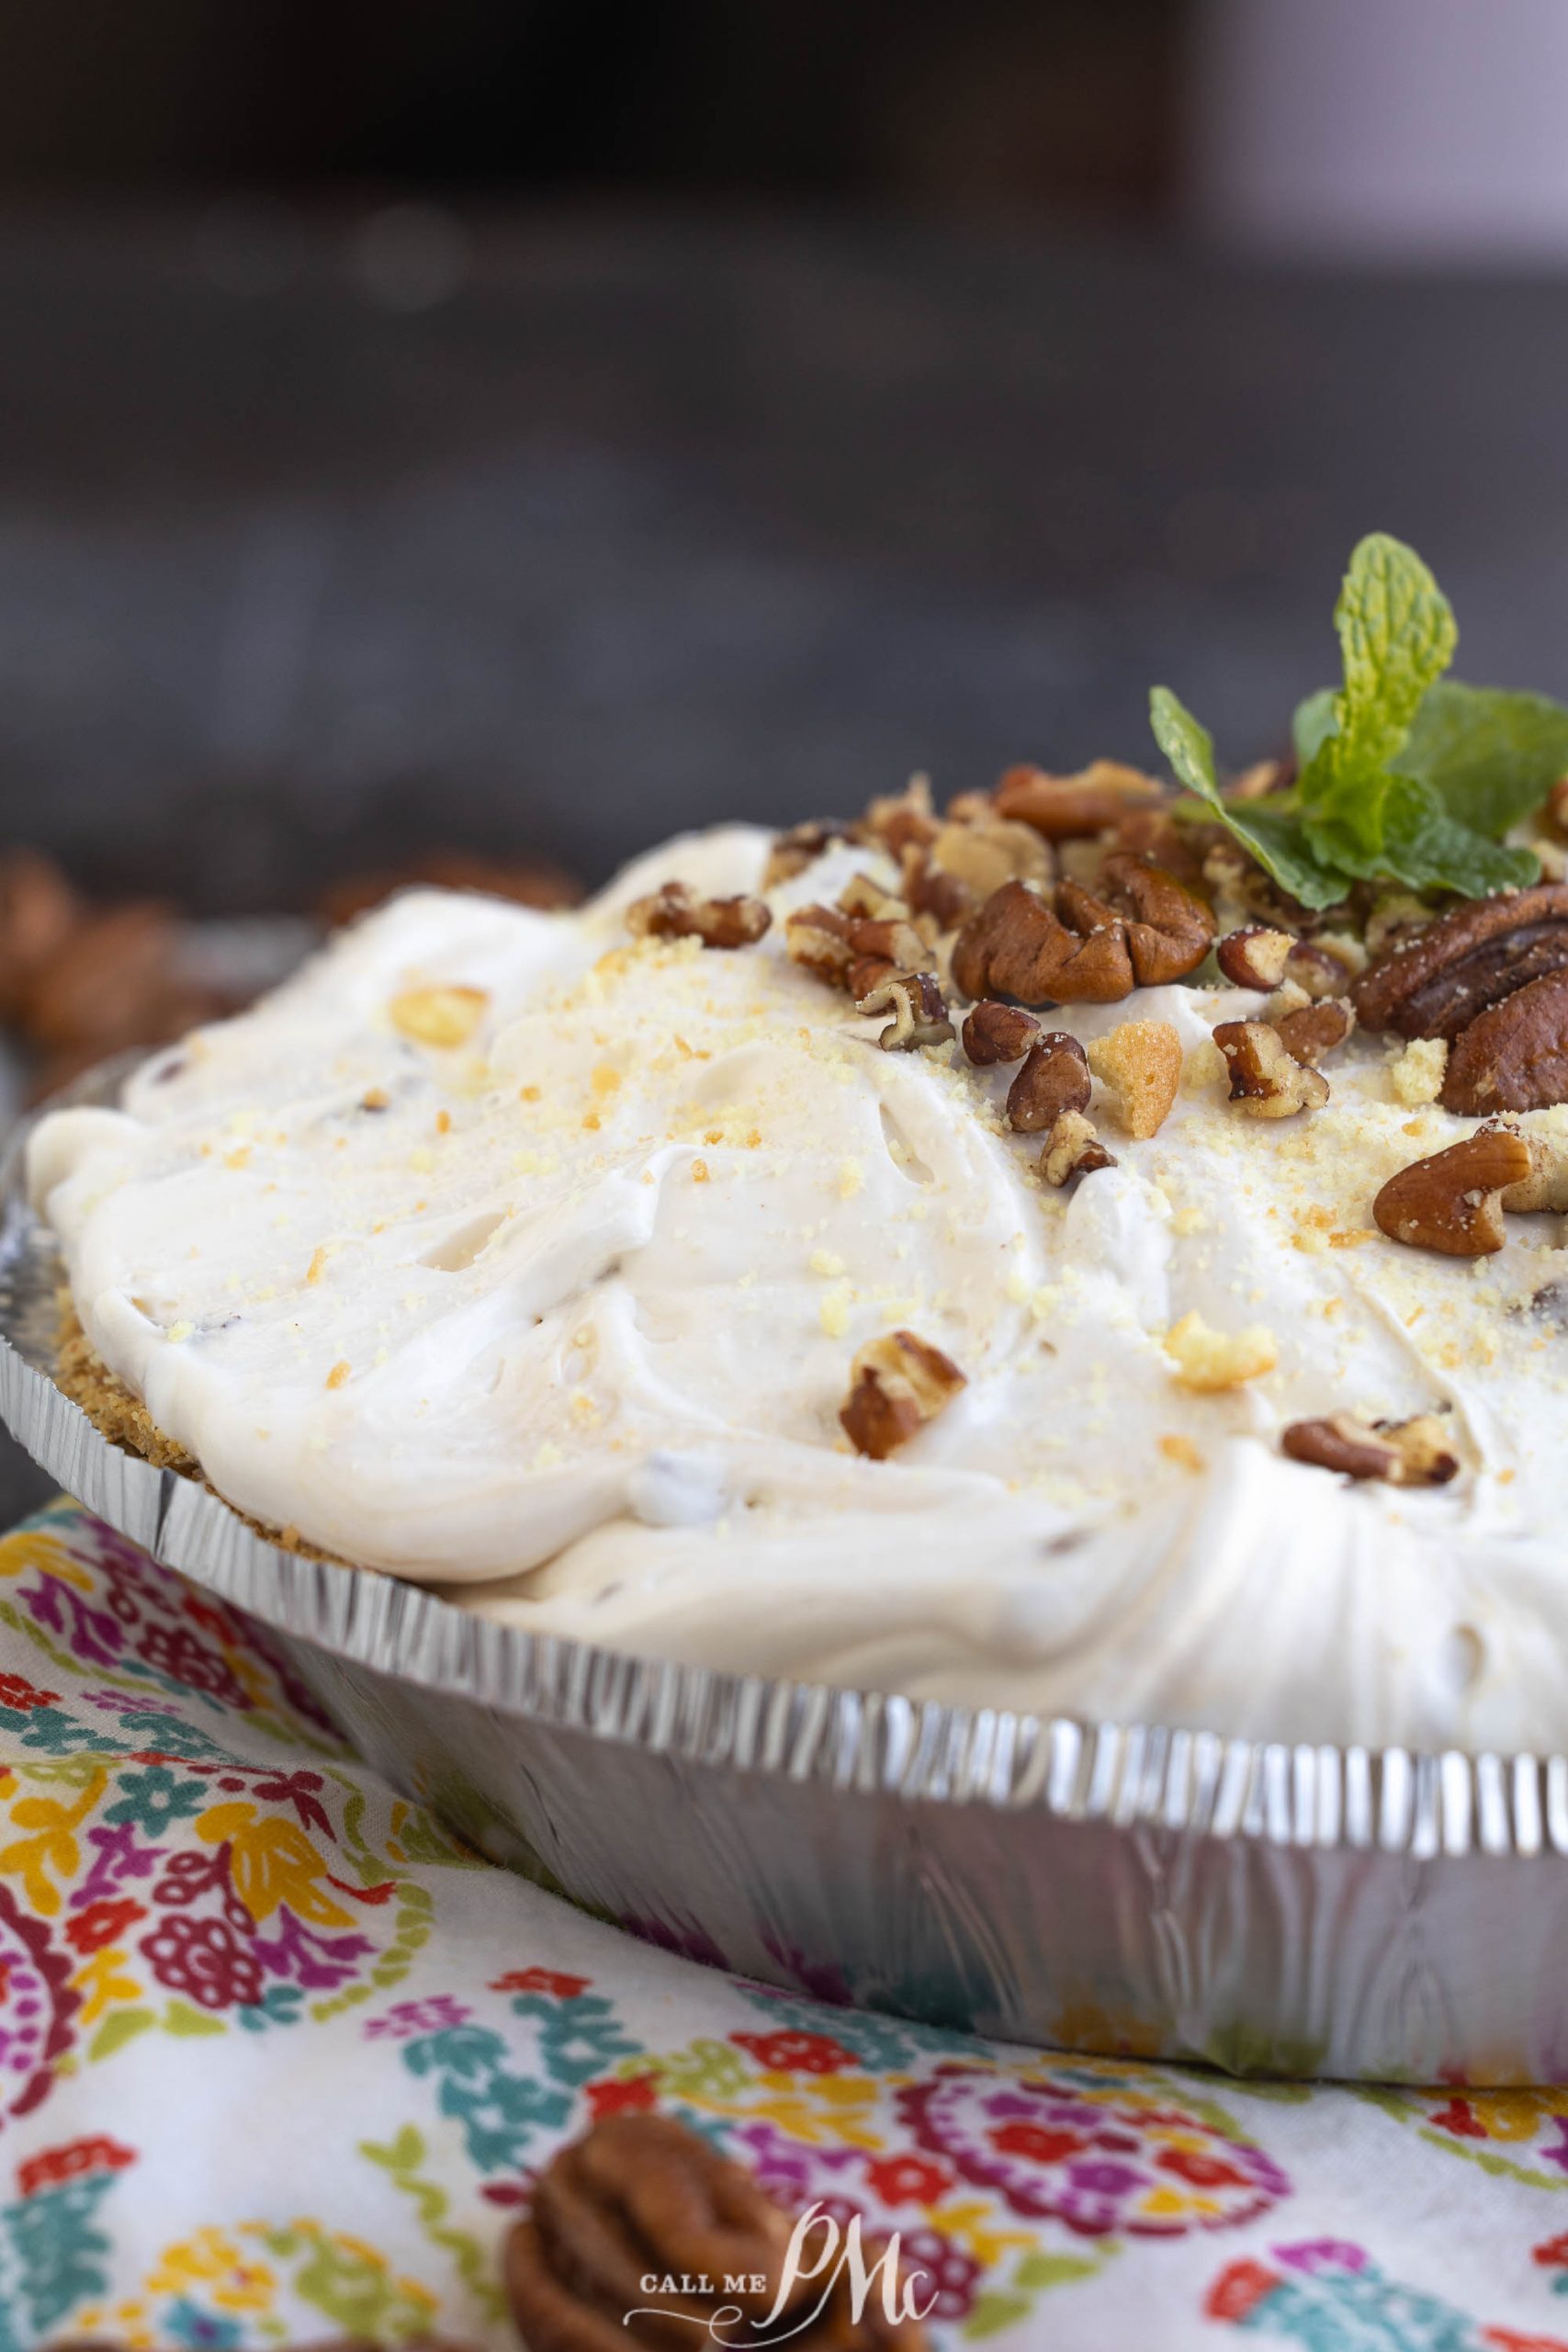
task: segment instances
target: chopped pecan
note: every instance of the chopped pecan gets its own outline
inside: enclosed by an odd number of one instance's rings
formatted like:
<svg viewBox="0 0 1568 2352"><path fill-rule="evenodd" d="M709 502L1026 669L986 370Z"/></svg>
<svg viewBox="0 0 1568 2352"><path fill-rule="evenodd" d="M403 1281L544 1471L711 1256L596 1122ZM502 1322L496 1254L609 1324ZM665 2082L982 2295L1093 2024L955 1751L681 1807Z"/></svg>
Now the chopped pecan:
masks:
<svg viewBox="0 0 1568 2352"><path fill-rule="evenodd" d="M974 999L998 993L1018 998L1027 1003L1116 1001L1131 993L1134 981L1124 922L1103 908L1106 921L1084 934L1067 926L1027 883L1012 880L998 889L964 927L953 947L953 972L959 989ZM1081 914L1087 895L1066 884L1062 891L1070 911Z"/></svg>
<svg viewBox="0 0 1568 2352"><path fill-rule="evenodd" d="M1355 982L1352 991L1361 1024L1373 1031L1392 1030L1404 1037L1439 1036L1452 1041L1475 1017L1527 984L1568 966L1568 884L1555 883L1463 904L1381 955Z"/></svg>
<svg viewBox="0 0 1568 2352"><path fill-rule="evenodd" d="M1435 1414L1419 1415L1402 1422L1369 1422L1344 1413L1292 1423L1281 1432L1281 1449L1291 1459L1341 1474L1355 1481L1376 1480L1398 1486L1439 1486L1457 1476L1461 1464L1442 1419Z"/></svg>
<svg viewBox="0 0 1568 2352"><path fill-rule="evenodd" d="M925 845L934 840L939 828L932 806L929 778L916 774L901 795L874 797L857 829L859 836L879 842L897 857L908 844Z"/></svg>
<svg viewBox="0 0 1568 2352"><path fill-rule="evenodd" d="M955 1034L937 978L929 972L894 973L884 978L856 1001L856 1012L868 1016L888 1011L894 1017L880 1033L877 1043L883 1050L908 1051L953 1039Z"/></svg>
<svg viewBox="0 0 1568 2352"><path fill-rule="evenodd" d="M1325 998L1280 1014L1272 1024L1290 1056L1300 1064L1313 1068L1327 1054L1347 1042L1355 1026L1354 1009L1348 998Z"/></svg>
<svg viewBox="0 0 1568 2352"><path fill-rule="evenodd" d="M1089 836L1111 827L1133 808L1156 805L1168 796L1156 779L1116 762L1099 759L1081 771L1066 775L1053 775L1031 765L1015 766L1005 773L997 790L996 808L1001 816L1024 821L1049 840Z"/></svg>
<svg viewBox="0 0 1568 2352"><path fill-rule="evenodd" d="M858 1003L897 975L897 967L888 957L874 956L856 956L845 970L843 982L848 993Z"/></svg>
<svg viewBox="0 0 1568 2352"><path fill-rule="evenodd" d="M858 952L852 941L854 922L838 910L814 903L787 916L784 926L786 949L789 957L831 986L845 986Z"/></svg>
<svg viewBox="0 0 1568 2352"><path fill-rule="evenodd" d="M833 819L806 821L778 834L772 844L763 876L762 888L769 889L797 876L835 843L850 837L849 826Z"/></svg>
<svg viewBox="0 0 1568 2352"><path fill-rule="evenodd" d="M837 903L840 910L852 917L888 920L907 920L909 910L903 896L887 890L871 876L862 871L852 876L841 889Z"/></svg>
<svg viewBox="0 0 1568 2352"><path fill-rule="evenodd" d="M1373 1217L1380 1229L1392 1239L1449 1254L1473 1257L1494 1253L1504 1247L1503 1195L1510 1187L1526 1183L1535 1171L1531 1153L1522 1136L1499 1127L1483 1127L1454 1146L1407 1165L1384 1183L1373 1202Z"/></svg>
<svg viewBox="0 0 1568 2352"><path fill-rule="evenodd" d="M1170 1023L1137 1019L1122 1023L1107 1035L1090 1042L1087 1049L1089 1068L1110 1092L1113 1109L1128 1136L1145 1139L1156 1133L1176 1100L1180 1086L1183 1060L1179 1031Z"/></svg>
<svg viewBox="0 0 1568 2352"><path fill-rule="evenodd" d="M1294 1057L1277 1029L1263 1022L1230 1022L1216 1025L1212 1035L1225 1058L1229 1075L1229 1099L1250 1116L1280 1119L1306 1110L1321 1108L1329 1099L1329 1085L1320 1073Z"/></svg>
<svg viewBox="0 0 1568 2352"><path fill-rule="evenodd" d="M1091 1121L1080 1111L1066 1111L1055 1123L1041 1159L1040 1172L1047 1183L1059 1189L1074 1178L1119 1165L1113 1155L1101 1144Z"/></svg>
<svg viewBox="0 0 1568 2352"><path fill-rule="evenodd" d="M584 2138L558 2151L535 2184L531 2211L509 2234L502 2257L505 2286L514 2322L532 2352L588 2352L602 2342L663 2343L675 2333L675 2322L691 2323L694 2341L723 2303L758 2318L768 2312L784 2272L791 2222L742 2169L685 2127L659 2115L631 2113L603 2118ZM682 2291L668 2282L705 2279L722 2292Z"/></svg>
<svg viewBox="0 0 1568 2352"><path fill-rule="evenodd" d="M965 883L932 864L928 850L912 843L902 852L902 876L904 898L913 916L931 918L940 931L955 930L974 910L976 896Z"/></svg>
<svg viewBox="0 0 1568 2352"><path fill-rule="evenodd" d="M772 925L772 912L762 899L744 894L723 898L699 898L682 881L671 880L654 893L631 902L626 910L626 924L636 936L668 938L697 937L705 947L730 950L757 943Z"/></svg>
<svg viewBox="0 0 1568 2352"><path fill-rule="evenodd" d="M876 1460L886 1459L945 1408L966 1384L965 1376L943 1352L907 1329L897 1329L867 1343L852 1359L850 1392L838 1418L857 1452Z"/></svg>
<svg viewBox="0 0 1568 2352"><path fill-rule="evenodd" d="M1347 958L1319 941L1299 938L1293 941L1285 963L1284 978L1301 988L1309 999L1317 1000L1341 996L1350 988L1354 975Z"/></svg>
<svg viewBox="0 0 1568 2352"><path fill-rule="evenodd" d="M1088 1111L1092 1091L1089 1059L1079 1041L1066 1031L1047 1031L1032 1045L1010 1090L1006 1107L1010 1125L1018 1132L1033 1133L1052 1129L1064 1113Z"/></svg>
<svg viewBox="0 0 1568 2352"><path fill-rule="evenodd" d="M1141 986L1159 986L1182 978L1204 959L1214 938L1215 923L1210 906L1173 875L1132 854L1119 851L1107 857L1101 871L1101 888L1114 909L1126 917L1128 945L1135 978Z"/></svg>
<svg viewBox="0 0 1568 2352"><path fill-rule="evenodd" d="M1019 1007L986 999L973 1007L964 1022L962 1035L965 1053L972 1063L984 1067L1014 1061L1024 1056L1040 1034L1040 1024L1032 1013Z"/></svg>
<svg viewBox="0 0 1568 2352"><path fill-rule="evenodd" d="M1216 944L1216 958L1224 977L1235 986L1268 992L1278 987L1284 976L1287 959L1296 943L1292 933L1262 925L1250 925L1229 933Z"/></svg>
<svg viewBox="0 0 1568 2352"><path fill-rule="evenodd" d="M1446 1110L1467 1114L1545 1108L1568 1101L1568 968L1549 971L1478 1013L1451 1042L1440 1099Z"/></svg>
<svg viewBox="0 0 1568 2352"><path fill-rule="evenodd" d="M1047 883L1054 874L1051 852L1042 836L1029 825L999 817L989 808L967 821L944 821L926 853L928 867L958 881L979 901L1011 878Z"/></svg>
<svg viewBox="0 0 1568 2352"><path fill-rule="evenodd" d="M812 904L785 918L785 944L789 956L831 986L846 988L858 978L863 989L890 970L915 968L926 958L926 944L907 920L847 914L840 910Z"/></svg>

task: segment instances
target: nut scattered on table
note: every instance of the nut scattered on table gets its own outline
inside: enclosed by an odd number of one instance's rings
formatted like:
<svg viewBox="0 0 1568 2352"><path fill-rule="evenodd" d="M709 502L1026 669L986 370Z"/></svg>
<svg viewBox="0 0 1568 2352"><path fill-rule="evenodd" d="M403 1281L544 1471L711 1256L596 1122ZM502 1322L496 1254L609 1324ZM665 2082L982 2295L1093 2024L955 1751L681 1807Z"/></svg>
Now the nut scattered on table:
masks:
<svg viewBox="0 0 1568 2352"><path fill-rule="evenodd" d="M1383 1184L1373 1202L1374 1222L1391 1239L1447 1254L1473 1257L1499 1251L1505 1245L1504 1194L1512 1187L1530 1183L1536 1173L1530 1148L1522 1136L1502 1127L1483 1127L1455 1145L1405 1166Z"/></svg>
<svg viewBox="0 0 1568 2352"><path fill-rule="evenodd" d="M734 950L758 942L771 927L772 912L762 899L744 894L717 898L699 897L679 879L664 883L656 892L630 902L626 910L626 924L635 936L671 938L697 937L707 949Z"/></svg>
<svg viewBox="0 0 1568 2352"><path fill-rule="evenodd" d="M512 2315L530 2352L613 2352L613 2347L777 2342L800 2352L927 2352L928 2337L919 2322L887 2320L878 2278L858 2322L852 2311L848 2278L813 2277L810 2264L821 2248L814 2233L769 2335L759 2335L787 2278L793 2222L737 2164L674 2120L646 2113L607 2117L550 2160L536 2185L530 2212L511 2230L502 2258ZM931 2300L922 2275L911 2275L903 2290Z"/></svg>
<svg viewBox="0 0 1568 2352"><path fill-rule="evenodd" d="M885 1460L943 1411L966 1383L965 1376L944 1352L902 1328L877 1338L861 1348L852 1361L850 1392L838 1418L857 1452L873 1459Z"/></svg>

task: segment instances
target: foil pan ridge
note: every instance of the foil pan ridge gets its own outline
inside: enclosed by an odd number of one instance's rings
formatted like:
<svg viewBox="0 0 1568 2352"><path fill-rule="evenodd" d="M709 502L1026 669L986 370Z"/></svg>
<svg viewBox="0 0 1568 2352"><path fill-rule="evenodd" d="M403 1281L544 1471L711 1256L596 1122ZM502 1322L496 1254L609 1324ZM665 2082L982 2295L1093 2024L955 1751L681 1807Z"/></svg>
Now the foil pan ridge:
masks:
<svg viewBox="0 0 1568 2352"><path fill-rule="evenodd" d="M735 1674L626 1655L479 1618L424 1589L278 1548L202 1485L119 1450L54 1384L57 1256L19 1194L17 1137L0 1174L0 1416L65 1487L119 1531L269 1629L373 1765L443 1815L481 1850L673 1947L787 1987L1022 2040L1213 2063L1242 2072L1320 2073L1382 2080L1539 2081L1568 2079L1568 1973L1557 1964L1568 1835L1568 1758L1262 1742L1183 1728L1048 1718ZM77 1099L105 1099L113 1077L76 1088Z"/></svg>

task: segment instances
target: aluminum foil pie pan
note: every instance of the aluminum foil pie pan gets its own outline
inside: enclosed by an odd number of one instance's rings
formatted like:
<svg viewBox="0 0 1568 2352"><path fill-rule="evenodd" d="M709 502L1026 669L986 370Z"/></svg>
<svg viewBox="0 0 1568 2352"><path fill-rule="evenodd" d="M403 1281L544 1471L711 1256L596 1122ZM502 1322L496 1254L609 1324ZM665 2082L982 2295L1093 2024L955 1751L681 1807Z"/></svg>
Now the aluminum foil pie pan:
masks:
<svg viewBox="0 0 1568 2352"><path fill-rule="evenodd" d="M1252 1742L1156 1726L1042 1719L653 1662L488 1622L393 1577L310 1559L272 1545L202 1484L134 1456L106 1439L54 1383L59 1254L20 1194L18 1135L0 1171L0 1417L62 1487L148 1552L269 1628L366 1758L398 1788L429 1804L485 1854L666 1946L784 1986L1024 2042L1212 2063L1232 2071L1412 2082L1541 2083L1568 2078L1568 1759ZM123 1065L72 1089L71 1100L111 1100Z"/></svg>

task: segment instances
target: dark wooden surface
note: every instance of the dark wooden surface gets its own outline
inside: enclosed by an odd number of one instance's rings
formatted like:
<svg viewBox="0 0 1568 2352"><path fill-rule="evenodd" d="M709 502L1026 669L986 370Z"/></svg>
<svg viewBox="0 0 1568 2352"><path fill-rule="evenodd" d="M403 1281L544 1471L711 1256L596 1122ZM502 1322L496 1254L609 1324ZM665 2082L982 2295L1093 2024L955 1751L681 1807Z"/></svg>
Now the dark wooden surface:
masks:
<svg viewBox="0 0 1568 2352"><path fill-rule="evenodd" d="M476 217L452 243L446 297L411 311L357 224L231 212L165 220L15 220L0 229L0 838L44 840L99 885L167 889L211 911L304 902L330 875L434 842L555 854L592 879L660 833L728 811L784 819L854 806L922 765L948 790L988 780L1008 759L1147 755L1146 688L1159 677L1181 689L1236 763L1279 741L1292 698L1330 670L1329 612L1344 553L1374 525L1414 538L1456 599L1465 674L1568 691L1568 296L1559 285L1267 276L1167 251L868 223Z"/></svg>

